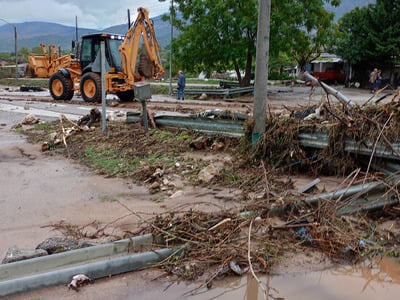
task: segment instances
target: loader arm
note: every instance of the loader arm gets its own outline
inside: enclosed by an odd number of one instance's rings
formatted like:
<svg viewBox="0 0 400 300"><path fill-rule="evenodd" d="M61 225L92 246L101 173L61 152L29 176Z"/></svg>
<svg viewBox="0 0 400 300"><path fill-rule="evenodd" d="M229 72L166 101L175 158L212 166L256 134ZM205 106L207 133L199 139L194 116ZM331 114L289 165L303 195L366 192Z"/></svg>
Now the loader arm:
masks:
<svg viewBox="0 0 400 300"><path fill-rule="evenodd" d="M40 43L40 47L42 51L43 55L47 55L47 51L46 46L44 43Z"/></svg>
<svg viewBox="0 0 400 300"><path fill-rule="evenodd" d="M154 31L153 22L149 19L147 10L143 8L139 8L137 18L133 26L131 26L127 33L123 42L119 49L121 56L121 64L123 73L125 73L127 82L132 85L137 81L144 80L145 76L136 73L135 74L139 48L140 37L142 37L147 56L151 66L151 75L153 78L157 78L165 72L160 62L159 47Z"/></svg>

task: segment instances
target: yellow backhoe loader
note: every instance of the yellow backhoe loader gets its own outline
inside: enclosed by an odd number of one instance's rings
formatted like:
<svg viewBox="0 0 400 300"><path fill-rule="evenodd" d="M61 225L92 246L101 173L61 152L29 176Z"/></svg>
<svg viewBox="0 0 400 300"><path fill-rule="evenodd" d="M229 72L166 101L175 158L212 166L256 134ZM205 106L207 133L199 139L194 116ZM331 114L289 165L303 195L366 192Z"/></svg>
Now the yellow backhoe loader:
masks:
<svg viewBox="0 0 400 300"><path fill-rule="evenodd" d="M137 18L133 25L131 25L125 36L106 33L99 33L86 35L82 36L79 56L77 60L73 60L69 66L60 69L50 77L49 82L50 92L54 100L68 100L72 99L74 92L79 90L85 102L101 102L101 96L102 84L101 80L100 49L101 40L105 42L106 73L105 74L105 92L111 94L116 94L120 100L125 101L134 100L134 87L135 83L151 78L158 78L165 72L160 62L159 51L159 47L154 30L153 23L149 18L147 9L139 8ZM139 55L140 39L142 38L144 51Z"/></svg>
<svg viewBox="0 0 400 300"><path fill-rule="evenodd" d="M48 78L55 73L61 68L69 67L74 57L70 54L60 56L54 44L49 45L49 53L47 50L45 44L41 43L40 46L44 55L38 55L32 54L28 56L28 63L25 74L27 77L44 78Z"/></svg>

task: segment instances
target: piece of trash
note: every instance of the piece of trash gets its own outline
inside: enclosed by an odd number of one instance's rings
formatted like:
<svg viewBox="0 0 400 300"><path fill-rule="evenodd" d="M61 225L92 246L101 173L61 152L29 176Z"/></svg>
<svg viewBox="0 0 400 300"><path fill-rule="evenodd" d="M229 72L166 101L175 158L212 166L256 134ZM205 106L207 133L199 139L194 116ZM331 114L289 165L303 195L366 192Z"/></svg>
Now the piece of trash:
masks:
<svg viewBox="0 0 400 300"><path fill-rule="evenodd" d="M23 92L37 92L44 91L44 89L38 86L26 86L22 85L24 86L20 86L20 91Z"/></svg>
<svg viewBox="0 0 400 300"><path fill-rule="evenodd" d="M364 249L366 247L366 243L363 239L358 242L358 245L346 246L342 251L342 253L354 252Z"/></svg>
<svg viewBox="0 0 400 300"><path fill-rule="evenodd" d="M101 113L98 108L93 108L92 110L91 108L90 114L83 116L78 120L77 124L82 127L85 126L86 126L90 127L92 123L97 122L101 120Z"/></svg>
<svg viewBox="0 0 400 300"><path fill-rule="evenodd" d="M24 117L24 118L21 122L21 124L26 125L31 125L36 124L40 122L40 119L36 117L36 116L32 114L28 114L28 115Z"/></svg>
<svg viewBox="0 0 400 300"><path fill-rule="evenodd" d="M299 240L304 241L311 241L312 237L310 233L308 232L306 227L301 227L299 230L294 233L294 236L298 238Z"/></svg>
<svg viewBox="0 0 400 300"><path fill-rule="evenodd" d="M229 267L235 274L240 276L244 274L248 271L248 268L244 268L244 269L240 267L240 265L235 261L230 261L229 263Z"/></svg>
<svg viewBox="0 0 400 300"><path fill-rule="evenodd" d="M79 287L83 286L84 284L91 283L94 281L84 274L79 274L72 277L72 281L68 284L68 288L70 288L76 291L78 291Z"/></svg>

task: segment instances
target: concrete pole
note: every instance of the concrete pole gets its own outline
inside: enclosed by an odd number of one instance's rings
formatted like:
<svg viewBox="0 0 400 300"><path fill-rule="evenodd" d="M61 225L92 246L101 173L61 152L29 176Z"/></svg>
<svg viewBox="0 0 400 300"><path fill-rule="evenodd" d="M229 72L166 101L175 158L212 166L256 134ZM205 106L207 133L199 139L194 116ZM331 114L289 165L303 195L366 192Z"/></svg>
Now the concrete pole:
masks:
<svg viewBox="0 0 400 300"><path fill-rule="evenodd" d="M252 142L254 143L258 141L265 131L266 116L267 96L268 67L269 47L270 19L271 1L269 0L259 0L258 25L257 37L256 56L255 81L255 89L253 113L254 119L254 126L252 136Z"/></svg>
<svg viewBox="0 0 400 300"><path fill-rule="evenodd" d="M101 85L102 89L101 93L102 103L102 132L106 132L106 95L105 88L106 90L105 78L105 74L106 70L105 65L106 61L105 56L105 42L101 41L100 47L101 53Z"/></svg>
<svg viewBox="0 0 400 300"><path fill-rule="evenodd" d="M171 0L170 15L170 21L171 25L170 32L170 54L169 61L170 59L169 74L169 95L171 95L173 94L172 85L172 49L173 31L173 0Z"/></svg>
<svg viewBox="0 0 400 300"><path fill-rule="evenodd" d="M17 37L17 29L15 25L14 27L14 36L15 42L14 40L15 44L15 77L17 80L18 76L18 54Z"/></svg>

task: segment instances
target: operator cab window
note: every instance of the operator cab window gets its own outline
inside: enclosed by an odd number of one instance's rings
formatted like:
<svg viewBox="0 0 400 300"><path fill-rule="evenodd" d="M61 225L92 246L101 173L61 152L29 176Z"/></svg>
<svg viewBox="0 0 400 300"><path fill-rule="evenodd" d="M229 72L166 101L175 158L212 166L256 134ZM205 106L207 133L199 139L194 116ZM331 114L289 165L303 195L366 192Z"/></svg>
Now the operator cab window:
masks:
<svg viewBox="0 0 400 300"><path fill-rule="evenodd" d="M83 68L95 60L97 54L100 48L100 40L92 39L83 39L82 43L81 58L81 63Z"/></svg>

